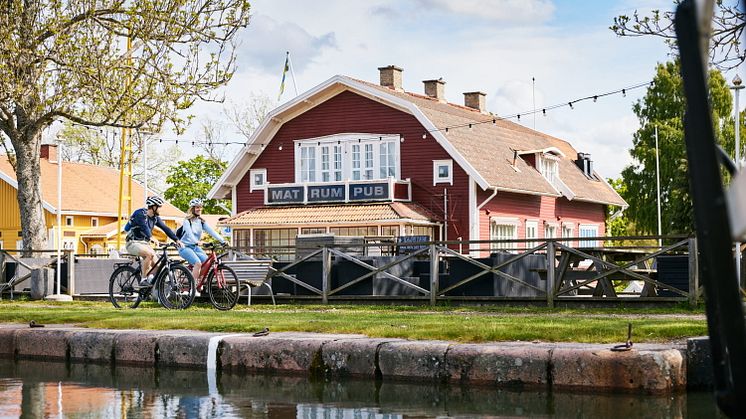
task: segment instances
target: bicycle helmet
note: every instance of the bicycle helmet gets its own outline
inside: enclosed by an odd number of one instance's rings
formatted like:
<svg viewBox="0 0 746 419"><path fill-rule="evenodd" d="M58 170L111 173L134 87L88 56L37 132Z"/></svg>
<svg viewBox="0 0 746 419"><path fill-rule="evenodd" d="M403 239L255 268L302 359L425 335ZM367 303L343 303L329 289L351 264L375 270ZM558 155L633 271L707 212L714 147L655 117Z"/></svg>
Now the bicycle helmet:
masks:
<svg viewBox="0 0 746 419"><path fill-rule="evenodd" d="M189 202L189 206L192 207L203 206L203 200L199 198L194 198Z"/></svg>
<svg viewBox="0 0 746 419"><path fill-rule="evenodd" d="M159 207L164 205L164 200L158 196L151 196L146 199L146 207L157 206Z"/></svg>

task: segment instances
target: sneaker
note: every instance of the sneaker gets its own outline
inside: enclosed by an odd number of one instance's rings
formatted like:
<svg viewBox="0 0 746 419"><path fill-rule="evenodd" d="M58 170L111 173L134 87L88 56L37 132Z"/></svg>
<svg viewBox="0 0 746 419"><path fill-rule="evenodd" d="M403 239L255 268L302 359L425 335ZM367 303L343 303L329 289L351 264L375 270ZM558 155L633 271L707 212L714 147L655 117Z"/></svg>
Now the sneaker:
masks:
<svg viewBox="0 0 746 419"><path fill-rule="evenodd" d="M153 276L154 275L150 275L146 278L143 278L139 283L139 287L142 288L150 287L152 282Z"/></svg>

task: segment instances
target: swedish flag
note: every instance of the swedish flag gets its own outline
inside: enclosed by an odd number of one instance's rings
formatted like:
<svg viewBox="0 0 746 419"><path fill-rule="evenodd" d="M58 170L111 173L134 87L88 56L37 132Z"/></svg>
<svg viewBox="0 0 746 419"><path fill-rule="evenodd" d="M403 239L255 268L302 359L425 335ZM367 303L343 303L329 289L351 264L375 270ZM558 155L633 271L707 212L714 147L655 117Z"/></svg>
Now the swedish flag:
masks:
<svg viewBox="0 0 746 419"><path fill-rule="evenodd" d="M287 51L286 54L286 58L282 74L282 78L279 92L278 97L278 101L280 100L283 93L284 92L285 82L286 75L290 68L289 57L289 51Z"/></svg>

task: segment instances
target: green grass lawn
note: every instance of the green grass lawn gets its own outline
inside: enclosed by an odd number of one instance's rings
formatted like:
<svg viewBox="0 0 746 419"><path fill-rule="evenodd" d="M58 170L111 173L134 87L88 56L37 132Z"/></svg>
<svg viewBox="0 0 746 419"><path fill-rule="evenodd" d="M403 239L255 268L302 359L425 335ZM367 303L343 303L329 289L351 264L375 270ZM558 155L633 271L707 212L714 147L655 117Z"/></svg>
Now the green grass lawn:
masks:
<svg viewBox="0 0 746 419"><path fill-rule="evenodd" d="M607 343L623 343L627 337L627 323L633 323L633 342L667 342L694 336L706 335L707 331L703 311L683 308L639 309L563 309L504 307L436 307L331 305L327 306L313 305L253 305L249 307L240 304L233 310L221 313L208 305L196 304L186 311L172 311L164 309L154 303L145 303L137 309L114 309L109 302L80 302L66 303L0 300L0 323L26 323L32 320L44 324L68 324L93 328L128 329L189 329L216 332L253 332L268 326L272 332L291 331L362 334L372 337L393 337L411 339L438 339L464 342L523 341Z"/></svg>

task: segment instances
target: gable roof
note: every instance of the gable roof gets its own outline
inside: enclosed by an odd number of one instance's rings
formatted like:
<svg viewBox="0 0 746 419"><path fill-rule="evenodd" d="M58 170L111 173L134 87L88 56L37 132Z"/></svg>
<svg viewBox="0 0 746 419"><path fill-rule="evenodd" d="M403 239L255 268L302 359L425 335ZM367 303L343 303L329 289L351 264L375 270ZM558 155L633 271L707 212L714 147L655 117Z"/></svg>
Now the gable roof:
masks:
<svg viewBox="0 0 746 419"><path fill-rule="evenodd" d="M108 167L62 161L62 212L69 214L84 214L96 216L117 216L118 212L119 186L119 171ZM51 212L56 212L57 200L57 179L58 167L56 162L51 162L43 157L40 161L41 174L42 202L45 209ZM16 175L6 155L1 155L0 160L0 180L5 181L17 189L18 185ZM133 209L144 206L144 187L137 182L132 181ZM160 211L161 217L173 219L184 217L184 213L172 204L166 202Z"/></svg>
<svg viewBox="0 0 746 419"><path fill-rule="evenodd" d="M422 125L428 139L432 138L445 149L457 164L483 189L493 188L500 191L556 196L563 195L532 166L519 157L513 166L514 151L555 149L568 157L560 158L559 176L567 189L562 192L570 199L627 207L626 202L596 173L596 179L588 179L571 159L578 152L567 142L495 116L487 115L467 107L439 101L430 97L408 92L398 91L379 85L339 75L333 77L301 95L273 110L254 133L247 144L207 195L211 198L221 198L229 195L231 187L238 184L262 150L251 145L268 142L285 122L340 93L348 90L413 115ZM441 128L460 125L465 128L450 129L447 133ZM466 128L471 122L472 128Z"/></svg>

